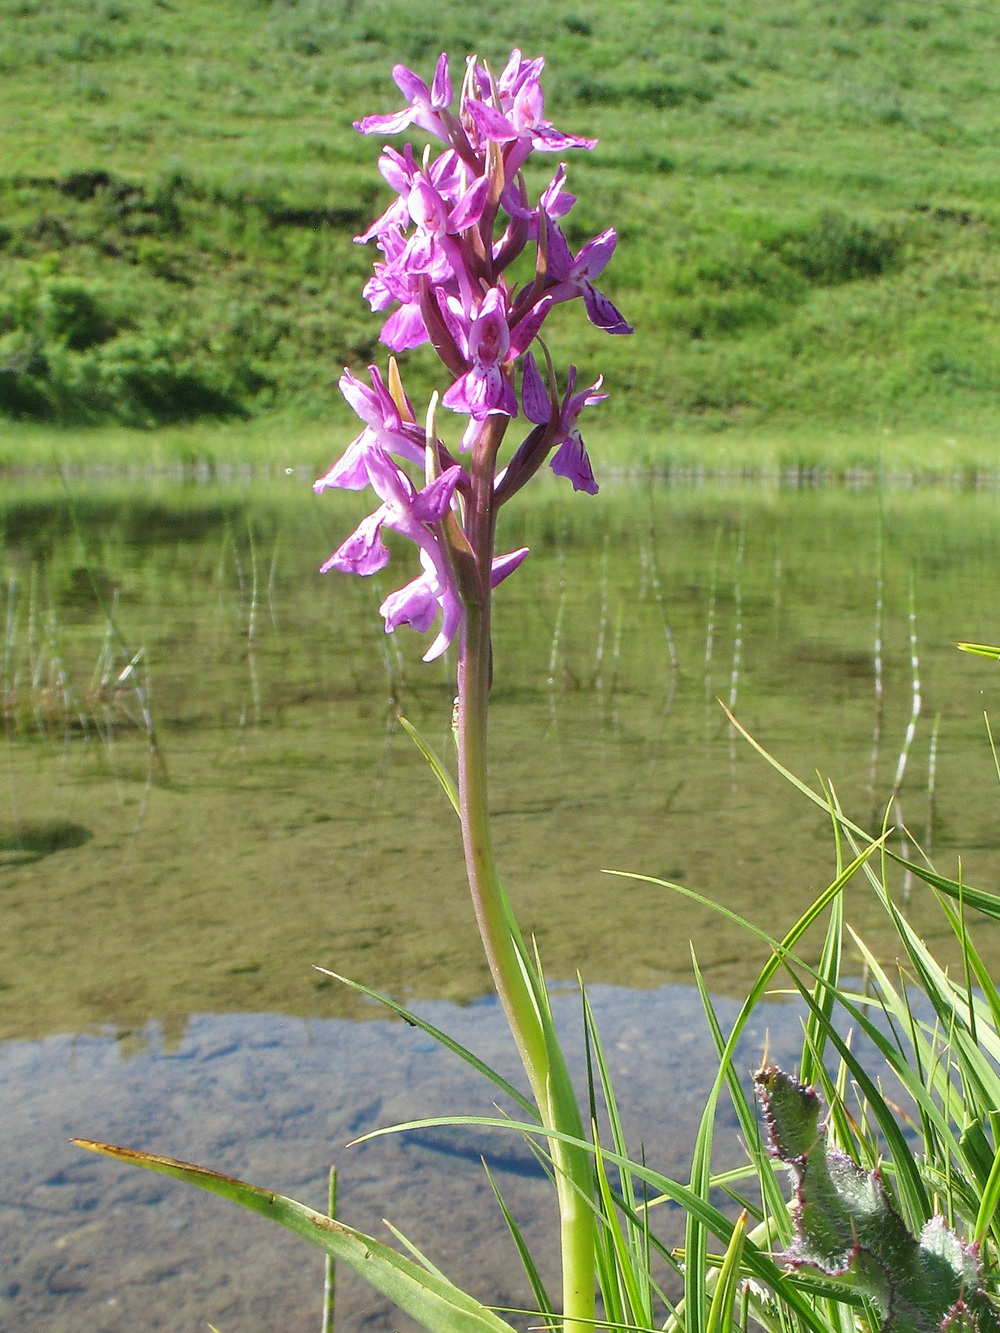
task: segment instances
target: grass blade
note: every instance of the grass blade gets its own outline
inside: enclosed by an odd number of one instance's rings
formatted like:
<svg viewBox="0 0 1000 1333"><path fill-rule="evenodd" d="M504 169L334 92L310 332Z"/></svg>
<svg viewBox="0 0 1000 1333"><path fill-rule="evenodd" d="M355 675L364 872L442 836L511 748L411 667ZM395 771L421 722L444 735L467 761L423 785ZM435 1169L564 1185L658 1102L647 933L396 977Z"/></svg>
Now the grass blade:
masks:
<svg viewBox="0 0 1000 1333"><path fill-rule="evenodd" d="M686 1211L696 1213L704 1226L728 1246L735 1224L720 1211L688 1187L648 1167L603 1148L599 1150L605 1160L625 1170ZM757 1247L747 1238L744 1250L744 1269L770 1287L786 1303L805 1329L818 1333L828 1333L820 1317L801 1293L806 1289L796 1274L784 1271L771 1256ZM387 1128L376 1129L358 1137L353 1143L364 1143L388 1134L427 1128L480 1126L512 1130L527 1136L536 1136L569 1143L593 1155L598 1151L589 1141L531 1122L519 1122L499 1117L471 1116L444 1116L418 1119Z"/></svg>
<svg viewBox="0 0 1000 1333"><path fill-rule="evenodd" d="M351 1268L432 1333L511 1333L511 1326L460 1289L375 1239L284 1196L183 1161L76 1138L73 1143L123 1163L137 1166L200 1187L261 1215L309 1241Z"/></svg>
<svg viewBox="0 0 1000 1333"><path fill-rule="evenodd" d="M335 1257L329 1252L326 1257L322 1320L321 1333L334 1333L335 1323L335 1302L336 1286ZM327 1214L331 1220L336 1220L337 1204L337 1172L335 1166L331 1166L328 1184L328 1205Z"/></svg>
<svg viewBox="0 0 1000 1333"><path fill-rule="evenodd" d="M738 1219L724 1257L718 1282L709 1310L705 1333L727 1333L733 1323L733 1313L740 1282L740 1268L746 1236L747 1213L743 1212Z"/></svg>
<svg viewBox="0 0 1000 1333"><path fill-rule="evenodd" d="M537 1110L529 1099L476 1055L429 1022L389 997L366 986L322 967L316 967L315 970L336 980L371 999L399 1016L408 1024L425 1032L446 1049L456 1055L491 1082L528 1114L537 1118Z"/></svg>
<svg viewBox="0 0 1000 1333"><path fill-rule="evenodd" d="M489 1167L484 1160L483 1165L489 1182L525 1271L539 1310L548 1326L553 1329L557 1328L559 1320L531 1254L516 1221L507 1207Z"/></svg>

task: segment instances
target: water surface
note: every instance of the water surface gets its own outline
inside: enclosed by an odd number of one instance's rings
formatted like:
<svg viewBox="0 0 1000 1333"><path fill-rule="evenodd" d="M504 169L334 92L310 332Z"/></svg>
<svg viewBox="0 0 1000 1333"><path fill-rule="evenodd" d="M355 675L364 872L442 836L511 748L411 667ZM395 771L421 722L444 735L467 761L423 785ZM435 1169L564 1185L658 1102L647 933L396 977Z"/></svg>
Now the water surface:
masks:
<svg viewBox="0 0 1000 1333"><path fill-rule="evenodd" d="M6 538L5 768L0 827L0 1077L14 1124L3 1216L10 1223L4 1327L134 1328L138 1301L156 1298L145 1328L273 1328L295 1278L268 1269L249 1297L229 1261L199 1257L210 1231L225 1226L224 1256L274 1238L165 1182L129 1175L53 1148L72 1131L203 1159L320 1203L325 1165L356 1130L454 1089L398 1027L374 1023L372 1008L312 968L317 963L415 1002L436 1004L490 1049L504 1049L464 890L457 823L396 717L402 712L449 758L453 661L421 665L418 635L384 636L375 609L387 590L412 576L403 549L379 583L315 572L358 515L357 496L313 498L301 477L254 485L9 488L0 504ZM550 978L607 987L609 1023L641 1015L644 1091L630 1085L636 1115L658 1106L661 1125L690 1127L694 1092L677 1084L698 1030L689 986L691 941L715 995L738 996L762 958L759 946L711 912L658 885L606 877L606 866L651 874L697 889L778 934L837 872L828 821L749 749L727 724L720 697L769 751L809 781L819 767L855 820L879 826L918 696L921 710L902 770L901 806L913 834L950 874L961 851L966 880L992 886L998 870L997 784L982 718L997 691L994 667L955 652L956 639L997 640L993 587L1000 549L996 493L622 485L589 500L548 485L514 512L501 540L533 553L498 595L492 796L501 866L524 926L536 936ZM406 1145L389 1164L352 1158L357 1217L372 1224L399 1198L403 1220L458 1211L452 1251L472 1225L495 1227L471 1150ZM848 918L882 950L890 939L862 882L848 889ZM946 957L949 947L935 904L917 886L910 912ZM683 1173L684 1135L650 1129L671 1169ZM500 1300L518 1288L505 1259L478 1290ZM535 1227L536 1187L514 1156L507 1164ZM989 959L999 950L995 926L976 933ZM454 1181L464 1203L445 1202L438 1179ZM361 1295L346 1328L361 1326L367 1308Z"/></svg>

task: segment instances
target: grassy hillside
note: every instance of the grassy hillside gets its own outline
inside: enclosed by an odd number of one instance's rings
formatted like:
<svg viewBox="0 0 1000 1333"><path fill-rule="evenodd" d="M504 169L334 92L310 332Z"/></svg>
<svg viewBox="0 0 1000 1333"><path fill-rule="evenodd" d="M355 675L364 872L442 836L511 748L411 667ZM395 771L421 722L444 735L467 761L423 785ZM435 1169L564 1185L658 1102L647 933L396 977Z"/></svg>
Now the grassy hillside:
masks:
<svg viewBox="0 0 1000 1333"><path fill-rule="evenodd" d="M380 206L379 141L354 134L352 119L399 103L388 70L399 59L429 75L439 50L503 59L513 44L548 57L548 112L560 127L601 137L596 152L571 156L571 185L581 200L568 222L576 242L614 222L623 238L604 285L637 326L634 339L607 339L569 308L553 332L556 350L609 377L615 396L601 409L610 430L898 432L987 437L1000 397L1000 179L1000 13L985 5L904 0L624 0L613 8L586 0L506 0L475 7L449 0L0 0L0 117L4 126L0 216L0 413L27 421L145 425L276 411L289 424L332 414L340 365L377 356L378 323L358 296L373 255L350 241ZM420 388L420 355L407 382Z"/></svg>

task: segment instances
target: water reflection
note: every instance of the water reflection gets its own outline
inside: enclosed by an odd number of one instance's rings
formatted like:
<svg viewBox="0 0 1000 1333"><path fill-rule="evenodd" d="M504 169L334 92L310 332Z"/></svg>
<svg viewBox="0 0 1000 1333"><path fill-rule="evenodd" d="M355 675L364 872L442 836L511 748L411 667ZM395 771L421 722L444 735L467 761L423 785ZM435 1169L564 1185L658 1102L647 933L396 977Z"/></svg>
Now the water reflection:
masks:
<svg viewBox="0 0 1000 1333"><path fill-rule="evenodd" d="M496 1131L437 1128L345 1148L359 1133L408 1118L454 1112L494 1115L495 1090L420 1032L401 1023L295 1019L259 1014L217 1016L193 1015L181 1040L168 1040L158 1023L124 1042L108 1035L9 1043L0 1049L0 1168L4 1182L0 1239L0 1324L12 1333L69 1328L80 1331L236 1329L251 1333L319 1325L323 1260L303 1242L196 1190L86 1155L68 1144L69 1135L83 1133L209 1163L322 1207L331 1155L338 1161L341 1217L388 1239L381 1220L386 1216L454 1278L495 1303L524 1307L531 1297L481 1165L484 1156L550 1283L556 1281L548 1185L522 1139ZM641 993L596 986L590 994L621 1098L627 1128L654 1167L685 1178L690 1147L711 1078L710 1063L692 1054L708 1037L695 990L673 986ZM520 1083L499 1005L484 1001L463 1007L435 1001L419 1005L421 1013ZM338 1321L343 1328L383 1330L414 1327L349 1272L339 1282ZM768 1038L773 1054L794 1058L800 1015L790 1006L766 1005L742 1042L736 1060L749 1072ZM741 1163L736 1115L725 1111L718 1131L726 1164ZM556 1021L572 1041L581 1024L577 996L555 996ZM683 1243L683 1217L668 1205L657 1210L658 1233L670 1244ZM719 1021L732 1023L737 1005L722 1001Z"/></svg>
<svg viewBox="0 0 1000 1333"><path fill-rule="evenodd" d="M155 1019L180 1032L187 1012L262 1011L348 1017L357 1005L311 969L315 962L404 996L472 999L489 989L463 885L457 826L396 716L402 710L443 756L451 755L452 662L421 665L419 636L378 629L379 581L316 575L317 562L351 521L350 504L316 503L298 479L253 489L82 490L68 507L60 491L5 495L7 747L0 827L7 851L0 888L9 929L0 936L1 1036L37 1037L109 1023L130 1030ZM955 640L995 638L990 588L1000 552L996 494L621 487L585 503L550 485L513 513L506 544L529 544L532 557L499 591L493 800L502 868L526 928L537 935L550 976L647 987L689 978L689 938L716 990L738 993L757 962L751 944L709 912L648 883L606 880L602 866L637 870L697 888L777 931L836 873L826 821L738 739L717 702L731 703L744 725L797 773L828 775L851 816L876 827L895 782L910 832L950 870L960 850L969 882L996 878L998 827L992 761L981 721L997 679L991 664L955 653ZM861 884L848 896L849 919L877 939L882 926ZM914 706L911 631L914 627L922 706L901 783L899 762ZM39 828L79 832L38 860ZM922 929L939 930L934 908L919 895L912 906Z"/></svg>
<svg viewBox="0 0 1000 1333"><path fill-rule="evenodd" d="M418 1035L373 1021L371 1009L311 967L318 963L415 1002L446 1004L448 1028L508 1067L462 879L458 828L396 716L402 710L442 755L450 755L451 662L422 666L417 636L383 636L375 611L388 586L314 572L355 516L352 495L316 502L298 478L257 487L80 489L68 504L61 490L8 490L1 502L5 536L4 779L0 823L0 1070L9 1228L5 1328L283 1327L319 1301L296 1244L228 1215L219 1259L201 1253L221 1222L217 1204L58 1148L71 1132L130 1142L210 1162L319 1202L329 1153L366 1126L440 1108L486 1109ZM954 652L955 640L997 641L991 589L1000 551L996 494L619 486L589 504L546 485L511 515L504 547L529 544L533 555L499 593L493 799L502 869L525 928L537 937L550 978L584 975L603 997L632 1120L668 1169L683 1173L691 1118L704 1089L688 1082L702 1032L690 992L689 940L715 993L737 995L761 958L755 944L705 909L647 882L607 879L601 867L630 868L697 888L779 934L837 870L826 821L741 742L716 702L722 698L766 747L806 778L819 766L854 819L876 827L895 785L910 834L949 872L961 851L966 881L992 885L999 865L995 774L981 719L997 692L993 667ZM358 1150L345 1187L352 1220L375 1227L383 1212L420 1237L444 1216L442 1265L463 1278L462 1257L496 1254L495 1216L468 1143L440 1136ZM542 1233L535 1178L517 1148L490 1146L534 1236ZM862 883L848 890L848 919L878 945L888 939ZM915 891L911 913L946 958L949 950L933 903ZM497 1300L515 1299L520 1281L502 1259L487 1279ZM358 1288L348 1325L389 1317ZM998 926L977 927L981 952L998 962ZM780 1035L789 1011L768 1018Z"/></svg>

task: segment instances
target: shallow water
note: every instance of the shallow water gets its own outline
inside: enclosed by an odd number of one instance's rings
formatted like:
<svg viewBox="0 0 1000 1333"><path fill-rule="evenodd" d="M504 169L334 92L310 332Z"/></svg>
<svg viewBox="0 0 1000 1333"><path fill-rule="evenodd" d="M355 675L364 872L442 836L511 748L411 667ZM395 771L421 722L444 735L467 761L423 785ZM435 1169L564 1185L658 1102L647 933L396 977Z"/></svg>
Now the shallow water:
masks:
<svg viewBox="0 0 1000 1333"><path fill-rule="evenodd" d="M357 1134L404 1119L455 1112L495 1115L495 1091L420 1032L399 1023L242 1015L193 1015L180 1045L167 1049L158 1024L145 1029L143 1053L127 1058L112 1037L92 1036L9 1043L0 1050L0 1114L13 1131L0 1140L0 1169L6 1182L0 1255L6 1288L0 1291L0 1327L29 1330L203 1330L208 1322L225 1331L318 1328L323 1260L306 1244L195 1190L81 1153L67 1142L72 1134L96 1134L211 1164L323 1208L331 1153L339 1168L339 1213L345 1219L389 1240L381 1219L387 1217L459 1282L499 1305L524 1306L531 1298L481 1166L483 1155L555 1290L559 1287L549 1240L550 1188L521 1138L495 1131L436 1128L344 1148ZM641 1134L649 1163L682 1179L712 1069L695 1055L706 1033L695 989L677 986L641 992L596 986L591 997L637 1148ZM504 1022L495 1000L461 1006L441 1001L419 1003L419 1012L519 1082ZM347 1272L339 1283L338 1322L343 1329L411 1327L376 1293ZM769 1005L746 1035L737 1057L749 1072L767 1036L776 1052L793 1052L799 1019L789 1006ZM673 1244L683 1243L683 1217L669 1206L658 1211L659 1232ZM741 1162L734 1115L719 1123L725 1163ZM578 1029L578 1000L556 996L556 1016L568 1036ZM738 1006L723 1000L719 1017L731 1023Z"/></svg>
<svg viewBox="0 0 1000 1333"><path fill-rule="evenodd" d="M340 1154L357 1129L479 1097L407 1028L373 1021L371 1007L311 968L317 963L425 1005L501 1062L508 1057L466 903L455 820L395 717L402 710L442 754L450 753L451 663L422 666L417 635L383 636L375 609L390 586L314 573L358 511L353 496L315 502L299 477L246 488L149 486L9 489L1 503L6 537L6 769L0 813L0 1088L13 1129L4 1147L4 1328L253 1330L300 1323L318 1303L317 1260L261 1226L165 1182L78 1157L63 1145L70 1132L199 1159L319 1203L330 1153L341 1157L345 1217L374 1226L384 1213L426 1239L441 1217L441 1264L495 1300L526 1299L513 1258L502 1253L474 1146L400 1140ZM619 485L593 501L544 486L517 511L501 541L531 546L532 557L500 591L496 651L494 812L501 865L524 926L536 935L551 979L583 975L599 992L621 1056L630 1115L667 1170L682 1174L701 1085L692 1082L690 1052L703 1041L690 990L690 940L715 994L738 996L763 956L747 936L662 886L601 875L606 866L659 876L698 889L778 934L837 872L828 822L732 732L717 702L720 696L764 746L807 780L819 766L853 818L876 828L896 774L914 697L910 634L916 635L921 713L902 777L901 804L911 830L949 874L961 850L966 881L993 885L998 865L997 785L981 715L997 690L994 666L955 652L956 639L994 641L999 498L992 492L660 488ZM537 1182L510 1144L498 1149L533 1235L541 1235ZM345 1298L343 1327L393 1327L382 1305L359 1290ZM848 918L883 948L889 939L862 884L848 890ZM911 915L947 957L948 945L935 906L916 888ZM992 959L1000 940L988 925L976 937Z"/></svg>

